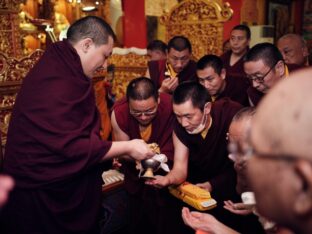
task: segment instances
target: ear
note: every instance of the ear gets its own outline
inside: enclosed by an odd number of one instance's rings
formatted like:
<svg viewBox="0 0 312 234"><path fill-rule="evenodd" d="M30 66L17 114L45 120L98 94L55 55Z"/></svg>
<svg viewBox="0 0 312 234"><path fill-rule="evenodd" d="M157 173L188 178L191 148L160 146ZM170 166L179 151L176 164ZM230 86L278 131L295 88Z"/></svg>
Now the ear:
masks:
<svg viewBox="0 0 312 234"><path fill-rule="evenodd" d="M226 69L224 68L221 70L221 74L220 75L223 80L226 78Z"/></svg>
<svg viewBox="0 0 312 234"><path fill-rule="evenodd" d="M303 159L296 162L295 166L296 172L298 176L301 181L301 187L298 196L293 205L293 209L295 214L299 216L305 216L312 213L312 164L306 160Z"/></svg>
<svg viewBox="0 0 312 234"><path fill-rule="evenodd" d="M305 46L302 48L303 52L303 56L305 57L309 56L309 52L307 46Z"/></svg>
<svg viewBox="0 0 312 234"><path fill-rule="evenodd" d="M84 53L87 53L90 48L90 47L93 43L93 40L90 38L86 38L82 40L81 41L81 48Z"/></svg>
<svg viewBox="0 0 312 234"><path fill-rule="evenodd" d="M204 114L210 114L212 104L210 103L212 102L207 102L204 107Z"/></svg>
<svg viewBox="0 0 312 234"><path fill-rule="evenodd" d="M285 65L283 61L281 59L280 62L279 60L275 66L275 70L280 77L284 76L286 71L285 70Z"/></svg>
<svg viewBox="0 0 312 234"><path fill-rule="evenodd" d="M160 97L159 96L157 102L159 105L160 101Z"/></svg>

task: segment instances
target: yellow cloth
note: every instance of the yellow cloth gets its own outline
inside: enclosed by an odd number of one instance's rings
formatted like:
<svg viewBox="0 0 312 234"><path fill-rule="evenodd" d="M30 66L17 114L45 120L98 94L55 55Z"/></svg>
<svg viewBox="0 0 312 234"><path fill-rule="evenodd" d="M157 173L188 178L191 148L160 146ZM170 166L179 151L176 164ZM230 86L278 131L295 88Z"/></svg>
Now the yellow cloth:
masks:
<svg viewBox="0 0 312 234"><path fill-rule="evenodd" d="M208 127L203 131L201 133L202 138L205 139L206 136L212 124L212 119L210 115L210 123Z"/></svg>
<svg viewBox="0 0 312 234"><path fill-rule="evenodd" d="M148 141L151 135L152 131L152 124L149 124L144 130L140 130L140 134L143 140L146 142Z"/></svg>
<svg viewBox="0 0 312 234"><path fill-rule="evenodd" d="M289 70L286 64L285 65L285 77L288 77L289 75Z"/></svg>
<svg viewBox="0 0 312 234"><path fill-rule="evenodd" d="M179 74L175 72L171 65L172 64L166 63L166 67L169 73L171 78L173 78L177 77L177 74Z"/></svg>
<svg viewBox="0 0 312 234"><path fill-rule="evenodd" d="M98 81L94 86L95 92L96 104L100 114L101 124L100 135L102 139L107 140L111 132L111 124L109 112L107 105L106 96L106 92L104 84L105 82L103 79L102 81Z"/></svg>

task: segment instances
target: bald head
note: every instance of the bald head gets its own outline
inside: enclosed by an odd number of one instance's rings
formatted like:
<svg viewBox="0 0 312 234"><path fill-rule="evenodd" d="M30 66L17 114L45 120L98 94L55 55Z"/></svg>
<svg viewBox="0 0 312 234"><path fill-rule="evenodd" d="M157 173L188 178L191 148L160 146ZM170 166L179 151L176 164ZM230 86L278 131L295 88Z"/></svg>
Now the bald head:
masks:
<svg viewBox="0 0 312 234"><path fill-rule="evenodd" d="M287 64L295 64L303 66L309 65L307 63L307 58L309 54L308 51L305 40L299 35L297 34L287 34L278 39L280 40L278 40L277 44L278 48L282 54L284 59Z"/></svg>
<svg viewBox="0 0 312 234"><path fill-rule="evenodd" d="M263 99L258 108L252 123L252 140L258 148L261 148L263 153L289 155L301 157L312 157L312 120L312 94L311 90L312 84L312 69L305 69L294 73L288 78L277 84Z"/></svg>

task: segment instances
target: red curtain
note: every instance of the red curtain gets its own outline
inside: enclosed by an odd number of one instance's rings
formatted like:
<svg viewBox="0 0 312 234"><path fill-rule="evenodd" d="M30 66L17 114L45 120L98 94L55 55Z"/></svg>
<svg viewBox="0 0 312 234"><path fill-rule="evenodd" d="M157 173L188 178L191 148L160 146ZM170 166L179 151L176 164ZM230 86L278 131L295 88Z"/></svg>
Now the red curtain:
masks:
<svg viewBox="0 0 312 234"><path fill-rule="evenodd" d="M123 10L124 14L123 21L123 37L124 47L131 47L146 48L147 44L147 40L146 21L145 15L144 0L123 0L122 3Z"/></svg>

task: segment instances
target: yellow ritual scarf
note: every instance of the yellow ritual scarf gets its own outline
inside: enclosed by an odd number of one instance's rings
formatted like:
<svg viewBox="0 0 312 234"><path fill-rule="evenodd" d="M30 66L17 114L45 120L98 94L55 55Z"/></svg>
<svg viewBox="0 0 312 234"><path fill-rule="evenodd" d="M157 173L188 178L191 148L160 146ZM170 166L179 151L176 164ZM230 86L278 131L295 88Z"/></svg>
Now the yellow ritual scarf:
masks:
<svg viewBox="0 0 312 234"><path fill-rule="evenodd" d="M152 132L152 124L149 124L144 130L140 130L140 134L142 139L146 142L149 140Z"/></svg>

